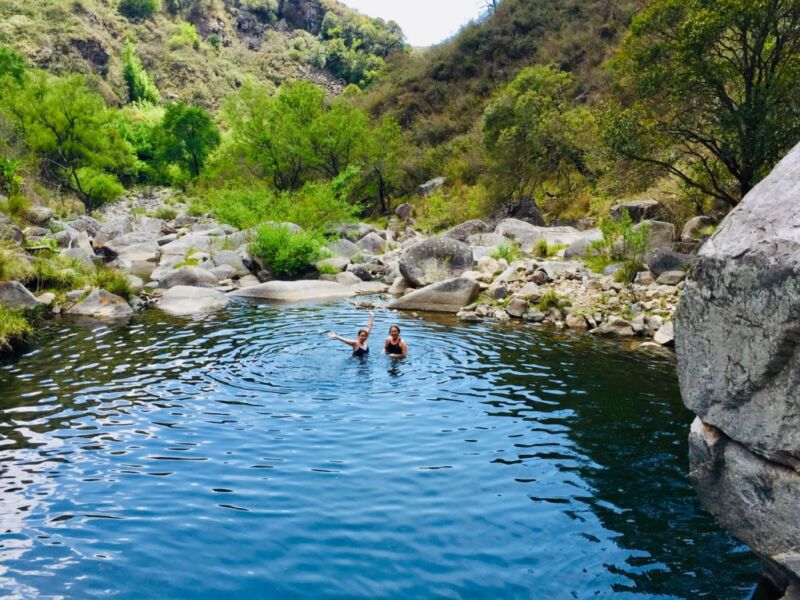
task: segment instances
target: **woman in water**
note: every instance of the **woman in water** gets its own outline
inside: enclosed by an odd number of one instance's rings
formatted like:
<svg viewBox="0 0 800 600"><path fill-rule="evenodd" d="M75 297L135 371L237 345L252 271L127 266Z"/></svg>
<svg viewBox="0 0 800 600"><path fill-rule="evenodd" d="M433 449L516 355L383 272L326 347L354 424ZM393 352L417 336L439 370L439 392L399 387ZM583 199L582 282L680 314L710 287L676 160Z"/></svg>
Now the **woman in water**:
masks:
<svg viewBox="0 0 800 600"><path fill-rule="evenodd" d="M396 325L392 325L389 330L389 335L385 341L384 352L392 358L402 358L408 356L408 348L405 341L400 336L400 328Z"/></svg>
<svg viewBox="0 0 800 600"><path fill-rule="evenodd" d="M341 337L331 331L327 334L330 339L334 339L345 343L353 348L353 355L359 357L365 357L369 354L369 349L366 342L371 332L374 322L374 312L370 310L370 319L367 327L358 331L357 338L356 340L352 340Z"/></svg>

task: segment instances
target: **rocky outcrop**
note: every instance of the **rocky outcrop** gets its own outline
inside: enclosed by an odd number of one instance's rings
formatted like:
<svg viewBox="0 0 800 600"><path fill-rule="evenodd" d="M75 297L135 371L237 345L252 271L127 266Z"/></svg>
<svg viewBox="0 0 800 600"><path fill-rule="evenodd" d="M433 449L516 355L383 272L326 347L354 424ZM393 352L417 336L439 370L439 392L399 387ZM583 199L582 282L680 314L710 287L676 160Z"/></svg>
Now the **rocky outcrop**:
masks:
<svg viewBox="0 0 800 600"><path fill-rule="evenodd" d="M779 566L788 579L800 584L800 535L791 529L798 523L800 452L800 321L800 195L800 147L796 148L732 211L701 249L676 315L675 340L678 353L678 369L684 402L700 419L692 435L692 472L705 504L729 526L735 535L766 559Z"/></svg>
<svg viewBox="0 0 800 600"><path fill-rule="evenodd" d="M133 315L133 311L126 301L122 298L103 290L94 290L82 301L77 304L67 311L67 315L89 317L96 319L125 319Z"/></svg>
<svg viewBox="0 0 800 600"><path fill-rule="evenodd" d="M186 316L207 313L222 309L228 304L229 300L226 295L216 290L178 285L165 292L158 304L159 308L165 312L177 316Z"/></svg>
<svg viewBox="0 0 800 600"><path fill-rule="evenodd" d="M427 239L404 252L400 259L399 268L402 275L412 287L422 287L440 281L460 276L464 272L470 270L473 264L473 255L472 250L468 245L448 237L439 236Z"/></svg>
<svg viewBox="0 0 800 600"><path fill-rule="evenodd" d="M345 286L332 281L301 280L299 281L273 281L236 291L232 295L253 299L290 302L353 296L355 292L352 286Z"/></svg>
<svg viewBox="0 0 800 600"><path fill-rule="evenodd" d="M10 281L8 282L0 282L0 304L9 308L16 309L28 309L35 308L39 303L34 295L23 285L16 281Z"/></svg>
<svg viewBox="0 0 800 600"><path fill-rule="evenodd" d="M470 304L479 296L480 286L475 280L466 278L454 278L439 282L409 293L390 304L390 308L404 310L415 310L437 312L449 312L456 313L463 307Z"/></svg>

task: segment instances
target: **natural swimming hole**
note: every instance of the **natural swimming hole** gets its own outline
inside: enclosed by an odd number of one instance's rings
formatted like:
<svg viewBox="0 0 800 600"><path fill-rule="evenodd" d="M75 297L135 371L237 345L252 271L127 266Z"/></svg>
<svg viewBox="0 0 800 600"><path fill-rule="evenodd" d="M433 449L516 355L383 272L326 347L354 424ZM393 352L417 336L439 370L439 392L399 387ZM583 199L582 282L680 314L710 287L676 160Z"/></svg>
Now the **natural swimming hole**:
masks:
<svg viewBox="0 0 800 600"><path fill-rule="evenodd" d="M125 326L49 324L35 351L0 366L0 594L23 597L208 598L364 597L527 598L744 598L760 572L753 554L730 538L701 508L688 479L686 437L691 416L680 402L673 357L631 352L607 341L519 326L459 325L452 321L377 312L369 358L354 359L348 347L324 338L329 329L349 337L367 322L368 314L340 301L281 306L238 303L212 317L191 322L148 310ZM398 361L379 354L390 324L397 322L410 348L410 358Z"/></svg>

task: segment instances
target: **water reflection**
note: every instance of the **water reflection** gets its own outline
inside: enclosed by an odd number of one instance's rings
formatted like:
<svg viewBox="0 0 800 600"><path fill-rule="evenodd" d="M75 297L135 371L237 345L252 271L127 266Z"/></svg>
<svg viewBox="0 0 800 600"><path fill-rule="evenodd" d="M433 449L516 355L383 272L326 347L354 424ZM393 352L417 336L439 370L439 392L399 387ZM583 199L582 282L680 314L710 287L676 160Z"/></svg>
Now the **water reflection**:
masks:
<svg viewBox="0 0 800 600"><path fill-rule="evenodd" d="M327 329L357 329L364 316L345 303L282 307L238 305L207 320L176 320L154 311L134 318L130 326L85 328L73 323L53 325L40 349L0 370L0 481L4 535L0 541L0 590L7 594L82 597L114 591L121 597L405 596L646 597L743 597L753 582L758 565L701 511L686 480L685 434L689 416L679 402L672 361L618 351L613 344L534 330L486 326L454 327L448 320L424 321L378 313L378 327L399 320L414 355L397 361L377 353L362 361L320 340Z"/></svg>

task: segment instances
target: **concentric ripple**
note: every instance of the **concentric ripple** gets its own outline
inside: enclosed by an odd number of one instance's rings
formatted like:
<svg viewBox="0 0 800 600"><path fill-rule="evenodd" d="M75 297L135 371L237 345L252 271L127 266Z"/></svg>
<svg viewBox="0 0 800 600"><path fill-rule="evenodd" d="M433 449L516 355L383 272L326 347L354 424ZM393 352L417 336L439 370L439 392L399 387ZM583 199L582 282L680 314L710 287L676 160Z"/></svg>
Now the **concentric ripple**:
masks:
<svg viewBox="0 0 800 600"><path fill-rule="evenodd" d="M469 326L379 312L368 359L353 359L347 347L324 337L328 329L352 337L368 316L345 301L287 306L236 304L224 313L202 320L179 320L151 310L124 327L52 324L35 351L0 369L0 594L13 597L218 598L313 597L744 598L759 568L751 555L728 537L701 509L685 476L688 414L680 403L672 360L623 351L614 344L523 327ZM398 362L379 353L390 323L400 324L412 356Z"/></svg>

